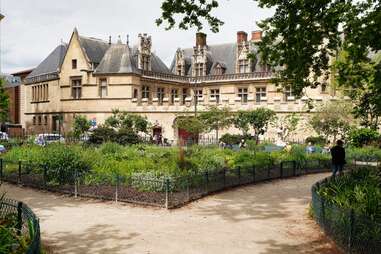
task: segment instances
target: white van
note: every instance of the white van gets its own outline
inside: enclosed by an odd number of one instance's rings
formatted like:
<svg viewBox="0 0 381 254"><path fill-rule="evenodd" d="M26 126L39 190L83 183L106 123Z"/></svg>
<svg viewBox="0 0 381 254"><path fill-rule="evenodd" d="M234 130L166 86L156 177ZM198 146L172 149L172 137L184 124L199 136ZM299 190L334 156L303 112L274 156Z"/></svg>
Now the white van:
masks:
<svg viewBox="0 0 381 254"><path fill-rule="evenodd" d="M35 139L35 144L44 146L45 145L52 143L59 142L64 143L65 141L65 140L62 135L58 134L39 134Z"/></svg>

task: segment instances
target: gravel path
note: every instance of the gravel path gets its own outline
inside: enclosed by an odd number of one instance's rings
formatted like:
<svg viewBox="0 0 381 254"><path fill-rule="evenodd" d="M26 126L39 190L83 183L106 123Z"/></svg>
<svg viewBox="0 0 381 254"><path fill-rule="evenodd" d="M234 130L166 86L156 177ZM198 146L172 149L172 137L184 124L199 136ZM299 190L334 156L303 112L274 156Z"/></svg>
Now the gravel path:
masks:
<svg viewBox="0 0 381 254"><path fill-rule="evenodd" d="M42 236L45 242L54 249L53 253L69 253L92 254L96 253L179 254L207 254L211 253L228 254L289 254L300 253L309 254L316 253L333 254L340 253L334 246L321 232L318 227L307 215L311 185L328 174L316 174L285 180L280 180L239 188L208 197L180 209L172 210L138 207L133 205L72 198L4 184L1 189L6 191L8 197L24 201L34 210L41 220Z"/></svg>

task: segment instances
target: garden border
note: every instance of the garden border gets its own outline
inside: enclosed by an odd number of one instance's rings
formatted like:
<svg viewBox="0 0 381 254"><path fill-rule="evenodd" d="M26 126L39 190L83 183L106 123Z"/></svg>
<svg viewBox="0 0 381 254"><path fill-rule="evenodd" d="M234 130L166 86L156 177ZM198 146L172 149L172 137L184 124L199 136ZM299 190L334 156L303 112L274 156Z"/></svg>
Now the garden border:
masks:
<svg viewBox="0 0 381 254"><path fill-rule="evenodd" d="M161 207L169 209L184 206L190 202L211 194L240 186L262 182L275 179L281 179L313 173L330 172L330 161L314 160L304 161L302 164L295 161L283 161L278 164L256 167L228 169L224 168L220 170L211 172L207 171L190 176L184 177L165 178L157 179L150 179L146 177L133 177L129 179L125 179L118 175L112 177L105 180L101 183L93 184L84 184L83 177L74 172L65 177L70 180L70 184L60 185L52 184L47 181L46 171L40 167L36 170L40 174L35 174L30 168L24 167L22 161L13 164L14 170L10 173L5 170L8 162L3 161L0 157L0 181L4 181L15 184L60 193L72 195L75 197L86 197L106 200L110 200Z"/></svg>
<svg viewBox="0 0 381 254"><path fill-rule="evenodd" d="M326 184L335 177L330 176L314 184L311 189L312 197L311 207L314 218L319 225L328 236L335 241L337 245L347 253L354 254L378 254L381 248L381 238L375 239L367 237L365 240L359 230L373 230L381 229L381 224L372 223L371 219L367 217L357 215L353 209L345 209L338 206L320 196L317 191L320 186ZM352 171L348 171L349 175Z"/></svg>
<svg viewBox="0 0 381 254"><path fill-rule="evenodd" d="M25 253L28 254L40 254L41 249L40 232L40 228L39 219L27 205L22 202L10 199L4 199L0 201L0 218L8 215L13 214L17 216L17 220L16 229L18 234L27 235L28 237L33 236L27 250ZM33 232L29 231L33 230Z"/></svg>

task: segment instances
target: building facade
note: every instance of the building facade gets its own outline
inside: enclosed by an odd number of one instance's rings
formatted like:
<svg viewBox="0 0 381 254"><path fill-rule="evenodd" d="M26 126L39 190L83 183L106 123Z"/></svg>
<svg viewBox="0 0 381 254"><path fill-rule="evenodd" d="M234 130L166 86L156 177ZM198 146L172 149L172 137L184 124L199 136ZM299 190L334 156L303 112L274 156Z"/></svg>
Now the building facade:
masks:
<svg viewBox="0 0 381 254"><path fill-rule="evenodd" d="M305 122L310 113L306 104L308 98L318 102L338 99L328 85L305 91L308 97L296 99L290 89L280 89L271 83L272 73L269 67L262 65L255 42L261 39L261 31L255 31L249 40L247 33L238 31L236 42L216 45L209 45L205 34L197 32L195 45L191 48L179 49L175 52L171 66L168 68L152 50L152 38L145 34L139 35L137 44L132 46L120 39L115 43L82 36L75 29L68 44L61 44L26 78L23 90L25 106L24 108L23 123L28 133L59 132L64 133L69 131L75 115L83 115L98 125L103 123L111 114L113 109L117 109L146 116L153 125L154 133L161 133L164 138L175 141L182 135L174 126L177 117L188 114L193 114L195 110L204 112L210 105L227 106L233 111L254 109L260 107L265 107L276 111L279 115L293 113L301 114ZM300 130L298 137L305 136L312 131L305 128ZM275 137L277 132L276 128L270 128L267 137ZM230 129L222 132L238 132L238 130ZM256 55L255 60L248 55Z"/></svg>

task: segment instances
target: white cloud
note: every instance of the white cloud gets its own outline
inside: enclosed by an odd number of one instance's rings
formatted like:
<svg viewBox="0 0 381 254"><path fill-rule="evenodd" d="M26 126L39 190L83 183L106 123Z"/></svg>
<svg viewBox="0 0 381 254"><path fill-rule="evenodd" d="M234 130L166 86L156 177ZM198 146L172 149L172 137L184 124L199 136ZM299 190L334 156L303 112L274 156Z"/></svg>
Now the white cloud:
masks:
<svg viewBox="0 0 381 254"><path fill-rule="evenodd" d="M152 35L154 49L157 55L161 57L164 62L169 65L177 48L193 47L194 43L194 35L197 30L182 31L177 29L170 31L165 31L163 27L157 27L154 20L159 17L161 12L160 7L162 0L141 0L137 1L127 0L68 0L64 1L52 0L2 0L1 12L6 16L1 25L1 51L0 58L3 72L12 72L36 66L60 43L61 39L68 41L74 27L77 27L81 35L95 37L107 40L110 34L115 41L119 34L125 39L129 33L131 44L136 43L138 33L147 33ZM271 15L272 11L260 9L253 0L220 0L220 8L215 12L225 23L219 34L214 34L205 29L208 34L208 44L222 43L235 41L237 31L242 30L249 32L257 28L255 22Z"/></svg>

